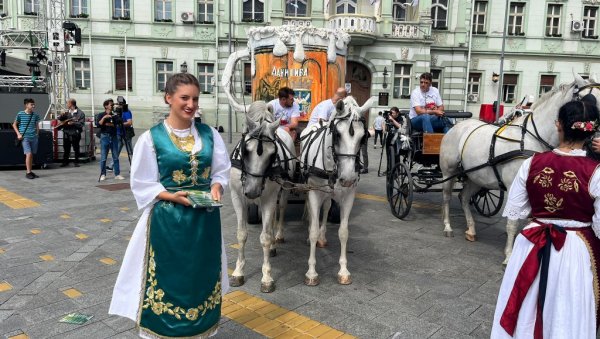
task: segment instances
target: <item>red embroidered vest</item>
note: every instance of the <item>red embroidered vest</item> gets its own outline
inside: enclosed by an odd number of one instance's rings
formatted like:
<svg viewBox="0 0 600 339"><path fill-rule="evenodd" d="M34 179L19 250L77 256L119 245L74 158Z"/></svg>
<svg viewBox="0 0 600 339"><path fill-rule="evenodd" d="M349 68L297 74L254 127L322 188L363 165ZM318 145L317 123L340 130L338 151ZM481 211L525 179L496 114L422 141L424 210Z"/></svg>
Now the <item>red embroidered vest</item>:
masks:
<svg viewBox="0 0 600 339"><path fill-rule="evenodd" d="M587 157L573 156L563 156L550 151L533 156L526 184L526 188L532 209L532 216L536 218L576 220L582 222L591 222L594 214L594 198L589 195L589 184L592 176L599 164L594 160Z"/></svg>

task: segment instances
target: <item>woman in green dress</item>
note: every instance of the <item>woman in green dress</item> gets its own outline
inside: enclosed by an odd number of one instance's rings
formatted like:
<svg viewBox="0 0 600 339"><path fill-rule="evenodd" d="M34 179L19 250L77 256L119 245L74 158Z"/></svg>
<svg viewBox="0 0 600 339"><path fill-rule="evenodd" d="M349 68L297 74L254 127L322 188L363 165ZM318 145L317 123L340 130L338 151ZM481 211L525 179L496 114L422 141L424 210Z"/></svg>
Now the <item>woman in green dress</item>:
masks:
<svg viewBox="0 0 600 339"><path fill-rule="evenodd" d="M131 187L139 208L144 210L129 243L115 287L109 313L124 316L136 321L141 338L204 338L216 333L220 317L222 291L228 286L225 253L222 239L219 209L192 208L188 196L199 191L210 193L214 200L219 201L229 180L230 161L222 139L215 129L200 123L194 123L194 115L198 108L199 84L195 76L185 73L172 75L165 87L165 101L170 107L170 114L165 120L141 135L136 144L131 166Z"/></svg>

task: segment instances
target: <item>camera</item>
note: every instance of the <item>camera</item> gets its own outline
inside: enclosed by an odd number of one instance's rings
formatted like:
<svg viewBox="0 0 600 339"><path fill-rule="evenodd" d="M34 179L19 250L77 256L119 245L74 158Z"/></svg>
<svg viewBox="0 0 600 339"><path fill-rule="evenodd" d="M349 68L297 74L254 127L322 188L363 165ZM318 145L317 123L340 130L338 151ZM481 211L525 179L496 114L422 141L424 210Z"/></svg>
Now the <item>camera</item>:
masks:
<svg viewBox="0 0 600 339"><path fill-rule="evenodd" d="M383 118L387 121L389 119L390 111L388 110L384 111L382 113Z"/></svg>

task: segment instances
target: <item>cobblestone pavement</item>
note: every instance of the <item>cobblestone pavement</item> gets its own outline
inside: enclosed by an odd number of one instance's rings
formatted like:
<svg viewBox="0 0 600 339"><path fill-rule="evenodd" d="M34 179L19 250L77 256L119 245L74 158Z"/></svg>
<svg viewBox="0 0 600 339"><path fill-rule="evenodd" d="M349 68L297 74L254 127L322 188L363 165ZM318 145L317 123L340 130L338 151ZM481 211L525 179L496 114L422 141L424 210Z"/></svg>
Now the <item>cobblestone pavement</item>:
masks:
<svg viewBox="0 0 600 339"><path fill-rule="evenodd" d="M273 324L251 326L252 313L240 318L239 305L232 302L247 299L246 306L259 302L274 311L258 319L273 319L290 309L289 315L302 316L315 322L305 322L329 332L323 337L350 336L365 338L461 338L481 338L489 336L496 295L502 275L503 245L505 240L504 219L477 217L478 242L470 243L463 238L465 222L455 197L451 211L456 238L443 237L440 211L441 193L415 194L415 205L405 221L393 217L385 200L385 178L376 176L380 152L369 143L370 173L362 176L357 191L362 193L356 201L351 215L348 260L354 283L347 286L337 285L339 246L335 223L328 226L328 247L317 250L317 269L321 278L320 286L308 287L303 284L308 259L307 226L301 221L302 205L290 205L286 217L285 243L280 245L272 262L276 291L270 294L260 293L262 253L259 241L260 227L249 225L245 286L234 288L227 305L230 313L224 317L217 338L259 338L286 334L287 326L275 329ZM136 338L134 322L107 314L113 286L130 236L140 213L129 189L109 191L100 187L97 181L99 173L97 161L79 167L59 168L57 164L46 170L35 170L41 178L33 180L25 179L24 169L0 171L0 196L13 200L13 208L0 202L0 337L35 338ZM229 267L234 268L237 255L235 215L227 195L221 215ZM72 311L95 316L82 326L60 323L59 319ZM123 174L128 178L128 161L122 157ZM287 332L288 338L293 333L305 333L298 327ZM111 176L102 185L120 183ZM6 192L12 192L35 203L12 196Z"/></svg>

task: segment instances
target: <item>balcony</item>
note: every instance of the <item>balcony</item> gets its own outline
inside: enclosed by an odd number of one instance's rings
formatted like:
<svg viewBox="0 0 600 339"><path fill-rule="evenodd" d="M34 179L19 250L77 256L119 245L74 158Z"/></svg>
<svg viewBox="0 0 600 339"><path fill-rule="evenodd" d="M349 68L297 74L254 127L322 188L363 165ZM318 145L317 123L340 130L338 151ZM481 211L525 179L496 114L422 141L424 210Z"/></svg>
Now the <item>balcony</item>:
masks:
<svg viewBox="0 0 600 339"><path fill-rule="evenodd" d="M420 28L418 23L400 22L392 22L392 28L391 37L397 38L412 39L417 39L422 38Z"/></svg>
<svg viewBox="0 0 600 339"><path fill-rule="evenodd" d="M349 33L351 37L351 44L356 45L366 45L371 44L375 41L376 27L376 21L375 17L371 16L351 14L342 14L340 15L334 15L329 18L327 25L328 28L333 29L338 29Z"/></svg>
<svg viewBox="0 0 600 339"><path fill-rule="evenodd" d="M288 19L287 17L283 19L283 25L288 25L300 27L308 27L312 25L310 18L289 17Z"/></svg>

